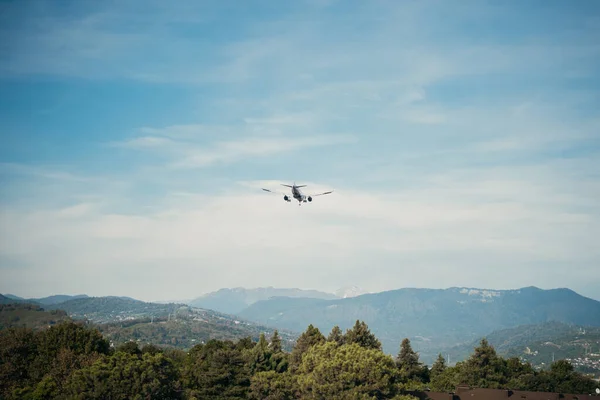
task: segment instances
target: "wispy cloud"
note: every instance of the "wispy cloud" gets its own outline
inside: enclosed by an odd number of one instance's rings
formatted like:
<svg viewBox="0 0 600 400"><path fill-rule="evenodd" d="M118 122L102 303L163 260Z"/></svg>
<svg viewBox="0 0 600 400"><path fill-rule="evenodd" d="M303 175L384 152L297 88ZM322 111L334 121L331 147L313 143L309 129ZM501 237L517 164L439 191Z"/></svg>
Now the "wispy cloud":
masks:
<svg viewBox="0 0 600 400"><path fill-rule="evenodd" d="M149 136L139 137L120 142L110 144L114 146L137 150L149 150L170 156L171 160L167 165L172 168L199 168L219 163L230 163L250 158L263 157L281 153L288 153L293 151L317 147L351 143L355 143L358 139L351 135L294 136L289 136L246 137L235 140L207 143L202 137L187 141L170 139L165 137ZM186 128L178 127L177 132Z"/></svg>
<svg viewBox="0 0 600 400"><path fill-rule="evenodd" d="M262 157L274 154L307 148L314 147L348 143L355 142L354 138L346 136L330 136L312 137L290 138L275 139L273 138L254 138L231 142L225 142L217 143L211 150L191 150L183 160L172 163L171 166L177 168L190 168L206 166L218 162L231 162L248 157Z"/></svg>
<svg viewBox="0 0 600 400"><path fill-rule="evenodd" d="M118 294L126 291L141 298L155 297L157 287L177 283L179 292L192 296L216 286L260 285L268 275L268 284L284 285L292 280L300 287L314 287L316 278L329 282L319 288L333 290L334 286L345 284L360 275L362 286L382 290L410 284L419 286L482 285L479 271L486 271L487 287L501 288L532 284L544 287L564 286L563 276L544 273L558 263L577 263L581 268L571 271L570 281L582 288L600 284L588 271L600 255L593 245L600 232L595 223L599 210L592 197L600 195L600 187L589 193L586 211L576 209L587 200L580 195L565 195L564 191L571 183L566 179L550 179L549 171L543 173L548 180L544 186L534 173L524 174L520 168L512 168L492 179L485 173L467 176L451 174L438 184L416 189L370 191L336 186L334 194L319 198L302 208L261 192L258 188L279 186L279 181L244 182L223 195L194 194L180 195L175 193L162 198L160 211L140 215L111 213L88 204L77 204L70 208L31 213L3 213L1 225L4 241L0 250L3 255L18 258L33 266L47 266L47 271L63 271L79 282L78 288L95 294L98 290L95 285L85 283L95 267L110 275L125 267L134 271L144 271L145 289L113 281L111 291ZM443 277L449 271L462 271L457 276L433 283L422 268ZM308 193L333 188L327 185L303 181ZM378 275L364 275L365 268L377 268ZM32 278L25 269L19 279ZM260 269L262 278L256 282L256 274Z"/></svg>
<svg viewBox="0 0 600 400"><path fill-rule="evenodd" d="M92 177L79 175L65 171L65 167L61 170L54 167L50 167L38 165L31 165L16 163L0 163L0 173L9 174L27 175L35 177L57 180L72 181L85 182L89 182L93 180Z"/></svg>
<svg viewBox="0 0 600 400"><path fill-rule="evenodd" d="M1 63L4 74L46 73L101 78L125 77L153 82L206 83L250 83L258 79L271 89L299 88L307 83L298 77L312 75L320 85L329 81L354 81L376 76L412 84L426 84L452 76L495 74L518 71L522 74L538 74L566 67L572 73L593 73L589 62L598 56L599 48L588 36L599 31L593 23L583 24L568 37L557 35L541 41L539 35L521 42L503 40L480 28L493 45L484 44L466 35L459 27L464 23L494 24L499 16L509 18L517 11L470 2L468 7L455 8L447 4L434 4L438 12L432 13L430 3L388 3L347 6L350 10L340 13L338 8L326 10L298 4L275 9L272 19L260 18L261 8L241 19L244 7L239 5L240 14L231 14L227 5L211 7L191 1L184 1L168 8L156 1L145 5L120 3L109 9L99 5L73 2L63 10L55 10L42 2L32 2L27 14L23 14L20 3L5 5L4 19L21 21L16 33L14 24L6 23L1 32L9 57ZM210 29L227 14L235 40L223 35L209 41L181 34L177 27L188 28L197 36ZM433 23L446 12L452 12L454 19L438 25ZM575 37L579 38L567 48L562 43ZM445 35L443 29L451 30L454 35Z"/></svg>

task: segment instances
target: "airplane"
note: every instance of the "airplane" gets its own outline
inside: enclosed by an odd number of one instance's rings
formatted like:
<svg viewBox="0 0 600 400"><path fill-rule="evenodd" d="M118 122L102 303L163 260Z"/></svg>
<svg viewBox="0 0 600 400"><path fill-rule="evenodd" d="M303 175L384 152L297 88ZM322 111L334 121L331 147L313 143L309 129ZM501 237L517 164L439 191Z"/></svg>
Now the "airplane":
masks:
<svg viewBox="0 0 600 400"><path fill-rule="evenodd" d="M312 198L318 196L329 194L334 191L329 191L321 193L307 195L303 194L300 188L308 186L306 185L297 185L294 183L293 185L281 184L283 186L291 188L292 198L296 199L299 203L299 207L304 201L304 203L308 202L312 202ZM291 202L291 198L288 194L280 192L275 192L268 189L262 188L264 191L272 193L280 193L284 195L284 201Z"/></svg>

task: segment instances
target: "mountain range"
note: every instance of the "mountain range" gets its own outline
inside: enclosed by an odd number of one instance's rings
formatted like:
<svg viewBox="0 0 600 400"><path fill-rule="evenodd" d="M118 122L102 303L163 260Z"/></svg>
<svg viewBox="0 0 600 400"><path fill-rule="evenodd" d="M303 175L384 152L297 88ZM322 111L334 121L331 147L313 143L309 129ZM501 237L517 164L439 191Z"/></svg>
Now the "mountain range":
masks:
<svg viewBox="0 0 600 400"><path fill-rule="evenodd" d="M532 286L515 290L487 290L470 288L418 289L408 288L363 295L344 299L326 300L311 298L274 298L257 302L237 314L241 317L262 324L302 332L311 323L326 334L336 325L343 330L350 328L358 320L363 320L381 341L384 351L396 355L403 338L408 337L425 361L429 362L440 352L457 345L469 343L495 331L527 324L537 324L551 321L590 326L600 326L600 302L582 296L569 289L543 290Z"/></svg>
<svg viewBox="0 0 600 400"><path fill-rule="evenodd" d="M75 318L84 318L99 324L121 322L143 318L176 315L178 309L189 313L198 308L214 316L214 320L245 321L254 331L279 329L286 332L292 340L311 324L327 335L336 324L343 330L351 328L357 320L364 321L380 340L386 353L396 355L402 339L409 338L414 349L418 351L422 361L431 364L438 353L449 354L454 362L466 358L481 337L490 336L504 351L504 341L510 341L513 349L518 344L524 352L522 338L541 340L556 332L569 334L571 327L600 327L600 302L584 297L569 289L564 288L545 290L533 287L510 290L491 290L472 288L425 289L407 288L376 293L359 294L361 289L352 291L343 299L343 291L336 294L305 290L267 287L254 289L236 288L225 288L192 300L187 304L170 304L148 303L122 297L90 298L83 294L64 302L45 305L46 309L62 309ZM513 333L511 329L524 329L529 326L527 333ZM51 302L61 297L36 300ZM564 325L551 325L558 322ZM10 299L2 297L3 302Z"/></svg>

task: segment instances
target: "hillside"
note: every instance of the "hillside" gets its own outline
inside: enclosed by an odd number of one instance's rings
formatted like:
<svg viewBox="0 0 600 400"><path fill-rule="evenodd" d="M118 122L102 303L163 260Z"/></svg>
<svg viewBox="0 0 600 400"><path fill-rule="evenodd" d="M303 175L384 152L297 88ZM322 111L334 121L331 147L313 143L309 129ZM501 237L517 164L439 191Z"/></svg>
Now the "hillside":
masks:
<svg viewBox="0 0 600 400"><path fill-rule="evenodd" d="M327 334L335 324L344 330L351 327L357 319L365 321L382 342L385 352L396 355L403 338L408 337L425 362L432 363L438 352L463 343L471 343L496 330L528 324L536 324L551 321L582 325L600 326L600 302L579 295L568 289L543 290L533 287L502 291L465 288L433 289L402 289L335 300L279 298L261 301L250 306L238 314L243 318L263 324L300 332L311 323Z"/></svg>
<svg viewBox="0 0 600 400"><path fill-rule="evenodd" d="M0 304L14 304L27 303L27 301L23 299L20 299L15 296L7 296L0 294Z"/></svg>
<svg viewBox="0 0 600 400"><path fill-rule="evenodd" d="M87 298L88 296L84 294L78 295L54 295L41 298L25 298L18 296L10 294L2 295L0 293L0 304L24 303L44 305L52 305L59 304L66 301L74 299L83 298Z"/></svg>
<svg viewBox="0 0 600 400"><path fill-rule="evenodd" d="M88 296L84 294L79 295L54 295L42 298L37 298L29 299L29 301L33 301L45 305L53 305L62 303L70 300L83 298L87 298Z"/></svg>
<svg viewBox="0 0 600 400"><path fill-rule="evenodd" d="M547 367L555 360L564 359L568 360L580 371L586 373L593 373L596 377L600 377L600 328L596 327L579 327L573 326L569 331L557 333L555 337L549 338L538 339L524 345L519 345L508 348L504 353L508 356L516 356L537 366L543 367Z"/></svg>
<svg viewBox="0 0 600 400"><path fill-rule="evenodd" d="M336 295L314 290L305 290L293 288L284 288L264 287L251 289L241 288L224 288L217 291L206 294L188 302L190 306L213 310L229 314L237 314L258 301L267 300L273 297L310 298L331 300L339 298Z"/></svg>
<svg viewBox="0 0 600 400"><path fill-rule="evenodd" d="M9 293L5 294L3 296L9 298L9 299L20 300L25 300L24 298L11 294L7 294ZM1 297L2 295L0 295Z"/></svg>
<svg viewBox="0 0 600 400"><path fill-rule="evenodd" d="M246 337L251 337L253 341L258 341L260 334L264 333L269 338L275 330L247 322L218 317L209 311L203 311L198 309L190 308L185 313L179 312L176 319L170 319L166 316L153 319L146 318L127 321L102 324L97 326L104 336L116 345L132 340L137 341L140 345L151 344L188 350L197 344L204 343L212 339L236 341ZM290 352L295 341L297 334L279 330L279 335L282 339L282 347Z"/></svg>
<svg viewBox="0 0 600 400"><path fill-rule="evenodd" d="M551 364L552 360L568 359L574 362L579 359L580 366L591 365L600 361L600 327L587 327L557 322L548 322L534 325L524 325L512 328L499 330L486 335L488 341L500 355L507 357L515 356L529 362L535 367L542 368ZM469 343L442 350L444 357L449 358L451 364L468 358L479 341L475 340ZM600 364L598 364L594 371L596 375L600 374ZM578 368L582 372L591 372L590 368ZM583 361L587 357L591 362Z"/></svg>
<svg viewBox="0 0 600 400"><path fill-rule="evenodd" d="M85 319L97 324L137 319L147 317L167 316L174 313L183 306L180 304L164 304L148 303L141 301L122 297L108 296L106 297L89 297L70 300L57 304L47 306L48 309L60 309L65 310L73 319Z"/></svg>
<svg viewBox="0 0 600 400"><path fill-rule="evenodd" d="M0 330L15 327L24 327L36 330L42 329L56 324L62 321L70 320L66 312L59 310L48 311L37 305L22 303L4 304L0 305Z"/></svg>
<svg viewBox="0 0 600 400"><path fill-rule="evenodd" d="M545 342L554 340L567 335L577 335L583 327L576 325L557 322L545 322L547 323L522 325L511 328L494 331L485 336L489 343L494 346L497 352L502 355L516 355L523 352L526 348L536 342L541 341ZM451 360L458 361L467 358L472 350L480 340L475 340L468 343L446 349L443 355L449 355ZM596 329L600 330L600 328L591 328Z"/></svg>
<svg viewBox="0 0 600 400"><path fill-rule="evenodd" d="M164 304L148 303L122 297L93 297L71 300L47 307L48 309L63 310L73 319L89 321L115 343L132 340L159 345L166 345L183 349L189 349L195 344L211 339L228 339L235 340L250 336L257 341L261 331L268 335L273 334L273 329L232 316L213 311L196 308L181 304ZM279 330L283 343L289 346L299 334L283 330Z"/></svg>

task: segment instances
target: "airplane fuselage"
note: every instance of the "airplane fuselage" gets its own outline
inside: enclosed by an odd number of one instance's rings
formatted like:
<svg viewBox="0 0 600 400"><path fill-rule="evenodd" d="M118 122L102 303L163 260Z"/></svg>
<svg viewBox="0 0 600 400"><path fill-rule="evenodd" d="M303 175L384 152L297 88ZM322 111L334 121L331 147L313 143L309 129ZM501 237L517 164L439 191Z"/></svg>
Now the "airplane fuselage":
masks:
<svg viewBox="0 0 600 400"><path fill-rule="evenodd" d="M313 201L311 196L307 196L303 194L300 188L305 186L303 185L298 185L298 186L294 184L295 185L283 185L291 188L292 196L292 197L298 201L300 206L303 202L309 202Z"/></svg>
<svg viewBox="0 0 600 400"><path fill-rule="evenodd" d="M292 188L292 194L294 198L300 202L306 202L306 196L302 194L302 192L298 187L294 186Z"/></svg>

